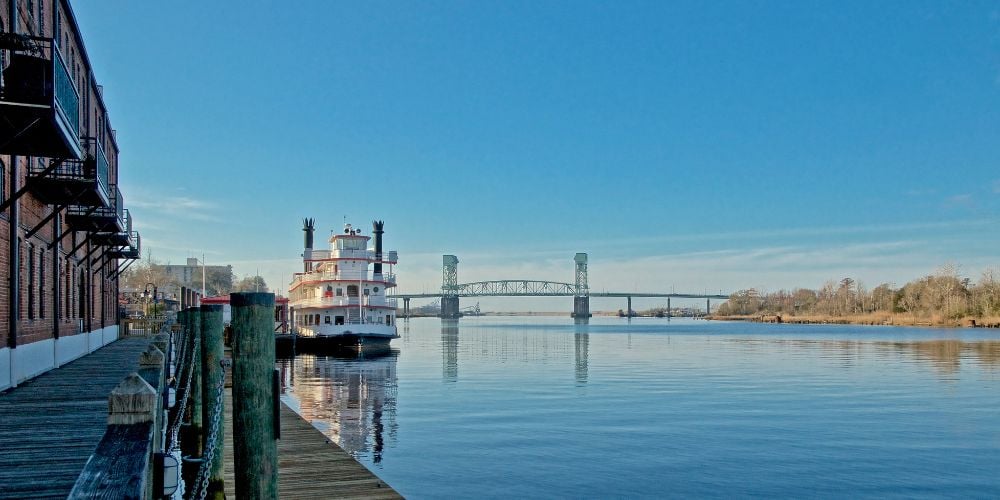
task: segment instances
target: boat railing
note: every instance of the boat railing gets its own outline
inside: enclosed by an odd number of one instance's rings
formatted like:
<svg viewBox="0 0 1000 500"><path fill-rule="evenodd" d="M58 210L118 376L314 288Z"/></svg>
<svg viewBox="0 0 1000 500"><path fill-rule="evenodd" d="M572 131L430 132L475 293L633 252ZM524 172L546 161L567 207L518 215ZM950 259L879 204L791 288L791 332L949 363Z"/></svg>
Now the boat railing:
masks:
<svg viewBox="0 0 1000 500"><path fill-rule="evenodd" d="M384 300L365 300L362 302L356 297L317 297L295 302L297 307L354 307L358 308L361 307L398 308L398 303L396 298L387 298Z"/></svg>
<svg viewBox="0 0 1000 500"><path fill-rule="evenodd" d="M384 251L382 255L381 259L376 259L376 253L372 250L348 250L339 250L335 252L330 250L310 250L308 261L317 261L328 260L336 258L343 259L355 259L388 264L396 264L398 259L397 251Z"/></svg>
<svg viewBox="0 0 1000 500"><path fill-rule="evenodd" d="M291 286L294 287L303 282L330 280L357 281L375 281L387 283L392 285L396 285L396 278L395 274L387 273L381 273L377 275L373 272L367 272L363 273L357 272L350 273L344 272L311 272L297 275L291 282Z"/></svg>

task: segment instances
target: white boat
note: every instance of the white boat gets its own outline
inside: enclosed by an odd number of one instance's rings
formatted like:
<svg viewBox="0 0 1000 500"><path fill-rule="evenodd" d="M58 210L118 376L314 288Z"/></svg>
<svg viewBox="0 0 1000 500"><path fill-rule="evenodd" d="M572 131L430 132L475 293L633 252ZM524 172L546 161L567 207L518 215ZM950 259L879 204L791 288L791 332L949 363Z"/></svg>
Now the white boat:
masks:
<svg viewBox="0 0 1000 500"><path fill-rule="evenodd" d="M332 234L329 239L330 250L313 250L314 219L304 219L305 243L303 258L303 272L294 275L289 287L289 303L294 332L301 341L361 350L387 348L391 340L398 337L396 325L396 301L390 293L397 284L392 268L397 262L397 251L382 252L383 221L373 221L374 248L367 248L371 237L349 224L345 225L343 232Z"/></svg>

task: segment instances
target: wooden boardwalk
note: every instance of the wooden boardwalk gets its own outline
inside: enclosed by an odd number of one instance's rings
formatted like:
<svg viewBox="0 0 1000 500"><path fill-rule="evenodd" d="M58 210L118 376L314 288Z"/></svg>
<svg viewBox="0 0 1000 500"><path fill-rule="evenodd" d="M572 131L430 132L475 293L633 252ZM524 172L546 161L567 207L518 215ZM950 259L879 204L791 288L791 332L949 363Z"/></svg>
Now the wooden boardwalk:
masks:
<svg viewBox="0 0 1000 500"><path fill-rule="evenodd" d="M104 434L107 426L108 398L111 391L127 375L137 368L139 354L149 345L149 338L133 337L119 340L62 367L48 372L0 395L0 498L66 498L87 461Z"/></svg>
<svg viewBox="0 0 1000 500"><path fill-rule="evenodd" d="M399 494L337 445L283 403L281 404L281 438L278 442L279 472L279 496L283 499L345 498L360 499L389 499L402 498ZM226 498L235 498L232 428L232 408L231 395L227 390L226 407L224 469Z"/></svg>

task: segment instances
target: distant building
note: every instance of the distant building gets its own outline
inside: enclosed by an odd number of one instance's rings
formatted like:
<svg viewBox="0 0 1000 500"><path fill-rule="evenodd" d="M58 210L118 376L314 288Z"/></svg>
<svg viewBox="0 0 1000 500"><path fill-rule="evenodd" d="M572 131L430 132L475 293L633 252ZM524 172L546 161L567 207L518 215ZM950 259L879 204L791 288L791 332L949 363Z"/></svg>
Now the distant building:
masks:
<svg viewBox="0 0 1000 500"><path fill-rule="evenodd" d="M232 289L233 283L232 265L201 266L197 258L188 258L185 265L153 265L154 269L162 271L169 285L164 285L161 291L165 292L165 296L168 297L179 292L181 286L201 291L203 284L203 275L205 279L205 287L208 296L217 295L221 293L227 293Z"/></svg>

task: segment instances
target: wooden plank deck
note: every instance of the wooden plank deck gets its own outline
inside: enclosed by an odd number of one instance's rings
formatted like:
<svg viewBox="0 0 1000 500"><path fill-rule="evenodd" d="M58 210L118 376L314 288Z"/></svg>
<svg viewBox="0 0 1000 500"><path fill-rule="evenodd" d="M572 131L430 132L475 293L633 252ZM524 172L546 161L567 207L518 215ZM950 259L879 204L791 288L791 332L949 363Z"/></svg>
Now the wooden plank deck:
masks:
<svg viewBox="0 0 1000 500"><path fill-rule="evenodd" d="M106 430L109 392L127 375L137 369L139 355L149 344L149 338L133 337L117 341L57 369L48 372L0 395L0 498L66 498L89 457Z"/></svg>
<svg viewBox="0 0 1000 500"><path fill-rule="evenodd" d="M364 499L393 499L402 498L399 494L335 443L330 442L328 438L283 403L281 410L281 438L278 442L279 472L279 496L284 499L337 498ZM227 390L226 403L225 442L224 462L225 488L227 498L235 498L232 426L232 408L231 393Z"/></svg>

